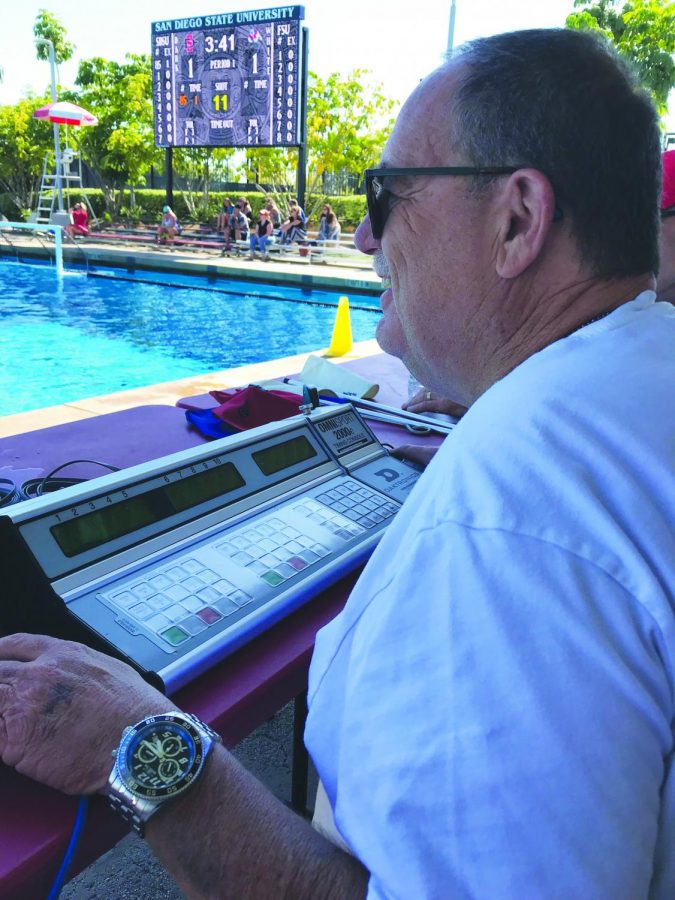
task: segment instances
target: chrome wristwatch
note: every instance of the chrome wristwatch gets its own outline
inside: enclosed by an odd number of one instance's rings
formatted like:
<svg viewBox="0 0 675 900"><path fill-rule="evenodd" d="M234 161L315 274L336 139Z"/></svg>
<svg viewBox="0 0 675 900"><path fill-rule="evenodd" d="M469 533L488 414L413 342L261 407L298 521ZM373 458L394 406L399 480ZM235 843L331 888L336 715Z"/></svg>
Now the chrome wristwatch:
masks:
<svg viewBox="0 0 675 900"><path fill-rule="evenodd" d="M124 729L119 747L113 753L115 762L108 781L108 797L112 808L121 814L139 835L143 836L145 823L166 803L188 790L202 773L206 759L214 745L221 740L220 736L194 715L175 711L148 717L134 725Z"/></svg>

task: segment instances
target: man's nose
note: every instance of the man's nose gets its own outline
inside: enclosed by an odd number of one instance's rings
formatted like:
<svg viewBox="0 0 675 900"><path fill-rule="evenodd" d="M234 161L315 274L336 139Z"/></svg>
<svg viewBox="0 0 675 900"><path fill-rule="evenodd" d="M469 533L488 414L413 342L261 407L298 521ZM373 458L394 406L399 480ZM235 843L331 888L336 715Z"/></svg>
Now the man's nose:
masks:
<svg viewBox="0 0 675 900"><path fill-rule="evenodd" d="M354 237L354 242L357 249L361 252L365 254L371 255L380 250L381 246L380 241L373 237L368 214L367 213L357 228Z"/></svg>

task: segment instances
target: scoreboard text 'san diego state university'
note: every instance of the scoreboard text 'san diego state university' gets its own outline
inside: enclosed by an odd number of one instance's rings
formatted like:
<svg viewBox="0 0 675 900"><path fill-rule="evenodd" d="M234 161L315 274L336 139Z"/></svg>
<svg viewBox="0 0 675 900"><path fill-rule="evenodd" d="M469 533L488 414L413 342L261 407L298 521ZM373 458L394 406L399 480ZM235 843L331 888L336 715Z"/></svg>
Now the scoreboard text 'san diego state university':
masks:
<svg viewBox="0 0 675 900"><path fill-rule="evenodd" d="M302 28L303 6L283 6L266 9L166 20L152 23L152 48L154 127L156 144L163 147L206 146L290 146L299 144L299 115L301 102Z"/></svg>

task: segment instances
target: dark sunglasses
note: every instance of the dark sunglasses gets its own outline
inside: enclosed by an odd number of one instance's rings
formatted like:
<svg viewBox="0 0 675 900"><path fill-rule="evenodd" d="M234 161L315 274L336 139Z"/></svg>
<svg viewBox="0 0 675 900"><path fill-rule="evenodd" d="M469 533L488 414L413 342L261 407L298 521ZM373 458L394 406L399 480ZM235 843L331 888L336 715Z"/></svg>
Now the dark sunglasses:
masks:
<svg viewBox="0 0 675 900"><path fill-rule="evenodd" d="M391 208L391 199L393 195L384 185L384 178L395 176L491 176L511 174L527 166L523 164L518 166L495 166L473 167L469 166L447 167L389 167L366 169L364 175L368 213L373 237L377 240L381 239ZM562 212L556 204L553 220L562 219Z"/></svg>
<svg viewBox="0 0 675 900"><path fill-rule="evenodd" d="M664 210L660 210L660 215L661 219L669 218L675 216L675 206Z"/></svg>

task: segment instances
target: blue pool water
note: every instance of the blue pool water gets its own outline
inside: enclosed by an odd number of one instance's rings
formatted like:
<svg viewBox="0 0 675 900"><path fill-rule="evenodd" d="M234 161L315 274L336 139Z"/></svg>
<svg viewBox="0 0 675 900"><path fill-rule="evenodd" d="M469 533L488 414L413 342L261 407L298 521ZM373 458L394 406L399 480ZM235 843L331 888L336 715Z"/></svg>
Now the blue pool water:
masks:
<svg viewBox="0 0 675 900"><path fill-rule="evenodd" d="M137 272L137 278L186 283L184 288L129 280L126 273L100 269L101 277L92 277L83 272L67 272L59 282L52 267L0 260L0 416L108 393L319 349L329 345L335 317L336 293L218 279L211 287L206 278ZM355 341L373 338L380 311L377 297L350 296L352 333Z"/></svg>

